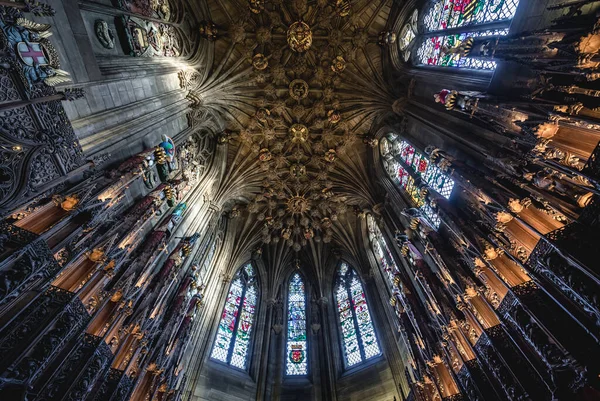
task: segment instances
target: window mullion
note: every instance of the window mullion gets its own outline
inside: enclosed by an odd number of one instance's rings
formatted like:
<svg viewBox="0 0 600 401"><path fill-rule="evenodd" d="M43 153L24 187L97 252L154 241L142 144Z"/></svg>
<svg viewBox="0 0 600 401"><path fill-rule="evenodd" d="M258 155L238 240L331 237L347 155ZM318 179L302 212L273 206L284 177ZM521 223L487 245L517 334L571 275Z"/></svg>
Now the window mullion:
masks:
<svg viewBox="0 0 600 401"><path fill-rule="evenodd" d="M351 288L351 284L347 279L345 284L350 303L352 315L353 322L357 338L357 341L362 361L366 360L364 350L362 346L362 337L359 328L355 308L354 298L352 297Z"/></svg>
<svg viewBox="0 0 600 401"><path fill-rule="evenodd" d="M227 363L230 364L234 346L237 335L238 328L241 319L243 308L245 298L247 289L247 284L248 283L244 282L242 293L240 297L240 302L238 306L238 312L231 340L229 346L227 358Z"/></svg>

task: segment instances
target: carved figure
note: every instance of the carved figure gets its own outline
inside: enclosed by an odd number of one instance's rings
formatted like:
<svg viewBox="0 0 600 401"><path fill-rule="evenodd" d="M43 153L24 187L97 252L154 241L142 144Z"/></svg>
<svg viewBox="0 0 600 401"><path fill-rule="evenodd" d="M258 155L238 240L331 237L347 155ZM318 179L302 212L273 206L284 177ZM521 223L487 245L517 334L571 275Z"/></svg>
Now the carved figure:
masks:
<svg viewBox="0 0 600 401"><path fill-rule="evenodd" d="M481 92L463 91L459 92L454 90L443 89L434 95L435 102L443 104L447 110L453 110L458 107L459 109L469 111L475 110L479 101L485 97Z"/></svg>

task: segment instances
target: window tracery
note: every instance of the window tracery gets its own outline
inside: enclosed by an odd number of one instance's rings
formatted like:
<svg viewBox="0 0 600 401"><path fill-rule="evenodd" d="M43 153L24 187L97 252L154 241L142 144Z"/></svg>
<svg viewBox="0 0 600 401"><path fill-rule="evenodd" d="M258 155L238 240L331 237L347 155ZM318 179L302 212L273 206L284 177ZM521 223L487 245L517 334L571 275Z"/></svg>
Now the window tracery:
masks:
<svg viewBox="0 0 600 401"><path fill-rule="evenodd" d="M286 375L293 376L299 376L306 375L308 371L307 339L306 322L306 294L304 282L299 273L295 273L290 280L288 291L288 313L287 330L286 353Z"/></svg>
<svg viewBox="0 0 600 401"><path fill-rule="evenodd" d="M463 68L493 71L498 66L489 56L489 49L485 50L485 41L481 46L481 58L471 56L474 38L481 38L503 36L508 34L510 23L516 12L520 0L439 0L428 9L423 16L423 27L424 35L416 51L416 64L431 66ZM489 30L489 23L495 23L494 28Z"/></svg>
<svg viewBox="0 0 600 401"><path fill-rule="evenodd" d="M334 293L338 313L345 365L351 367L380 354L380 348L375 333L362 284L355 270L343 261L338 268Z"/></svg>
<svg viewBox="0 0 600 401"><path fill-rule="evenodd" d="M415 10L411 16L409 20L403 27L400 33L399 47L403 54L405 62L409 60L411 52L409 48L418 33L417 22L418 24L418 10Z"/></svg>
<svg viewBox="0 0 600 401"><path fill-rule="evenodd" d="M392 135L382 139L380 151L382 156L385 168L392 180L407 193L416 206L422 211L425 216L435 229L439 228L441 221L437 214L426 201L420 189L415 182L414 176L420 177L423 183L447 199L451 197L455 182L436 165L430 161L428 156L420 152L407 142L399 139L396 135Z"/></svg>
<svg viewBox="0 0 600 401"><path fill-rule="evenodd" d="M248 360L248 354L255 313L258 290L254 268L249 262L238 272L232 281L224 306L211 354L211 358L225 363L240 369L246 369Z"/></svg>

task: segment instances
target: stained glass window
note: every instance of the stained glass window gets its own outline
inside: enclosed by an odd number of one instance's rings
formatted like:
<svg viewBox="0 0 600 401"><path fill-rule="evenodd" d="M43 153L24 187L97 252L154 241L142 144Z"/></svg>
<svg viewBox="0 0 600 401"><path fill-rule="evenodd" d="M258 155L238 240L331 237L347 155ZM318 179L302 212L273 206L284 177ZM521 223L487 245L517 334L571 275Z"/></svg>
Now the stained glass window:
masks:
<svg viewBox="0 0 600 401"><path fill-rule="evenodd" d="M459 49L462 42L468 37L475 38L503 36L508 35L508 27L517 10L519 0L439 0L424 13L423 24L426 33L421 42L416 53L416 62L425 65L445 67L453 67L486 70L495 70L497 63L489 58L465 57L463 51L454 51L450 49ZM491 22L505 26L495 29L486 29L486 24ZM452 30L449 34L443 31Z"/></svg>
<svg viewBox="0 0 600 401"><path fill-rule="evenodd" d="M334 292L339 319L345 362L347 367L351 367L380 354L380 350L373 326L364 291L360 280L356 272L346 262L342 262L338 270Z"/></svg>
<svg viewBox="0 0 600 401"><path fill-rule="evenodd" d="M428 157L417 150L407 142L394 135L390 135L389 138L382 138L380 149L386 170L390 176L409 196L416 206L420 208L424 215L434 228L439 228L441 220L435 211L428 205L415 184L413 175L420 176L424 182L431 188L447 199L451 196L454 186L454 180L446 175L438 166L430 162ZM395 157L401 159L404 165L396 160ZM406 170L410 168L410 172Z"/></svg>
<svg viewBox="0 0 600 401"><path fill-rule="evenodd" d="M249 263L242 268L233 279L223 310L211 354L211 358L241 369L246 369L251 335L253 326L258 292L255 274L253 266Z"/></svg>
<svg viewBox="0 0 600 401"><path fill-rule="evenodd" d="M306 298L304 282L299 273L295 273L290 280L288 292L288 298L286 359L286 375L295 376L306 375L308 371L307 336L306 324Z"/></svg>

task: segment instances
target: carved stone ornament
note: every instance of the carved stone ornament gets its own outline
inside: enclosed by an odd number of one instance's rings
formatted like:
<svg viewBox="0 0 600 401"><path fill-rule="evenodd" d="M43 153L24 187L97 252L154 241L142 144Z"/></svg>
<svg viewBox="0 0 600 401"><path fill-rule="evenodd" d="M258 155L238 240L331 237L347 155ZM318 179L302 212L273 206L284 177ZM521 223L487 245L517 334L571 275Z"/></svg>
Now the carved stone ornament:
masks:
<svg viewBox="0 0 600 401"><path fill-rule="evenodd" d="M15 15L13 19L6 18L3 22L0 33L0 46L7 48L9 52L14 53L19 63L22 70L22 77L29 86L39 82L43 82L50 86L54 86L58 84L70 81L69 73L60 69L60 63L58 59L58 54L56 50L47 39L53 34L49 31L52 25L37 23Z"/></svg>
<svg viewBox="0 0 600 401"><path fill-rule="evenodd" d="M210 41L215 41L217 38L218 33L218 29L216 25L211 21L205 21L207 20L200 22L199 29L200 36Z"/></svg>
<svg viewBox="0 0 600 401"><path fill-rule="evenodd" d="M341 17L345 17L349 15L351 10L351 6L349 1L347 0L336 0L336 13Z"/></svg>
<svg viewBox="0 0 600 401"><path fill-rule="evenodd" d="M307 82L301 79L294 79L289 85L289 91L290 95L293 99L298 101L307 97L309 90L309 86Z"/></svg>
<svg viewBox="0 0 600 401"><path fill-rule="evenodd" d="M300 214L305 212L309 209L310 205L309 206L309 201L303 197L299 196L296 196L289 199L287 204L288 208L289 211L294 214Z"/></svg>
<svg viewBox="0 0 600 401"><path fill-rule="evenodd" d="M256 14L260 14L264 9L264 1L262 0L249 0L249 8L252 13Z"/></svg>
<svg viewBox="0 0 600 401"><path fill-rule="evenodd" d="M113 49L115 45L115 37L112 30L109 27L106 21L99 19L95 21L94 27L96 36L98 40L103 47L107 49Z"/></svg>
<svg viewBox="0 0 600 401"><path fill-rule="evenodd" d="M345 59L341 56L338 56L332 61L331 70L336 73L340 73L344 71L346 67L346 63Z"/></svg>
<svg viewBox="0 0 600 401"><path fill-rule="evenodd" d="M252 64L255 69L259 71L265 70L267 68L269 63L267 57L263 54L259 53L254 56L252 60Z"/></svg>
<svg viewBox="0 0 600 401"><path fill-rule="evenodd" d="M298 143L305 142L308 138L308 129L305 125L301 124L295 124L290 127L289 132L293 143Z"/></svg>
<svg viewBox="0 0 600 401"><path fill-rule="evenodd" d="M287 39L289 47L294 51L300 53L305 52L311 47L313 38L312 37L312 31L308 24L301 21L298 21L291 24L287 32Z"/></svg>
<svg viewBox="0 0 600 401"><path fill-rule="evenodd" d="M169 24L154 22L135 17L127 16L122 16L117 18L117 22L124 33L123 50L131 56L138 57L180 57L183 50L186 39L177 28Z"/></svg>

